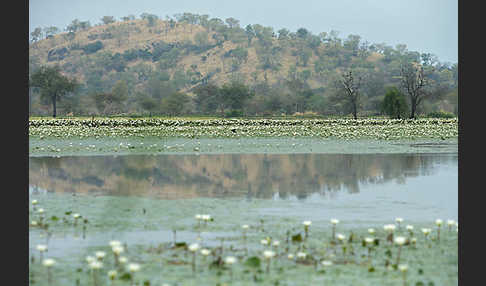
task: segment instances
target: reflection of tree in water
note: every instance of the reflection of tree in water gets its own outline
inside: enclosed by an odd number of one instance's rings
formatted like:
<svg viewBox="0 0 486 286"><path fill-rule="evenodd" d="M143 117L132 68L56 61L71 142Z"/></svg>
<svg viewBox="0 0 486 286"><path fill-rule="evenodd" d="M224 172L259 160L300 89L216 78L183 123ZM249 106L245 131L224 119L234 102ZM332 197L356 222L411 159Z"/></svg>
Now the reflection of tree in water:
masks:
<svg viewBox="0 0 486 286"><path fill-rule="evenodd" d="M57 192L95 192L110 195L147 195L165 198L221 197L241 196L263 198L272 198L276 192L282 199L293 195L302 200L314 193L324 195L345 190L351 193L360 192L360 186L366 184L378 184L390 181L405 182L406 178L432 174L437 164L457 162L457 156L451 156L420 154L277 154L273 155L263 154L227 154L223 155L170 155L152 156L144 155L115 157L111 156L92 157L30 158L30 183Z"/></svg>

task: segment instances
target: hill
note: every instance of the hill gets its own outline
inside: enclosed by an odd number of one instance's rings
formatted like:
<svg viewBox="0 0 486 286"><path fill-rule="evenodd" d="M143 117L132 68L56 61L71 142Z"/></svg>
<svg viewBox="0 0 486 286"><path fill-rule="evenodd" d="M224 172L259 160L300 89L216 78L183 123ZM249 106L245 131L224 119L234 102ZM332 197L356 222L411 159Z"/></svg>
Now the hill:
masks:
<svg viewBox="0 0 486 286"><path fill-rule="evenodd" d="M177 91L189 94L182 114L199 113L193 89L209 83L220 86L230 82L239 82L248 86L255 95L247 104L245 109L248 114L311 112L326 114L347 113L342 104L331 101L335 90L333 84L342 71L353 69L367 75L367 83L364 91L366 95L362 103L362 113L379 113L379 105L384 95L386 86L397 84L401 61L415 61L435 67L436 80L447 85L448 99L426 104L423 111L443 110L453 112L457 109L457 68L457 64L440 63L433 55L408 50L404 44L394 48L385 44L370 44L358 35L351 35L342 40L335 31L325 32L315 35L302 27L294 33L284 28L276 32L271 28L257 24L240 27L238 20L231 18L223 20L202 15L185 13L163 20L154 15L143 13L140 19L123 16L123 21L104 20L104 24L94 26L75 20L60 34L50 33L46 38L36 37L29 47L30 73L43 65L58 65L67 76L76 78L82 85L76 98L66 99L59 107L65 113L88 114L109 113L105 105L97 103L96 94L110 92L118 85L126 93L124 108L118 112L141 113L148 110L146 102L153 100L156 107L151 109L155 113L164 113L164 109L159 106L165 98ZM31 110L38 114L46 114L49 108L34 91Z"/></svg>

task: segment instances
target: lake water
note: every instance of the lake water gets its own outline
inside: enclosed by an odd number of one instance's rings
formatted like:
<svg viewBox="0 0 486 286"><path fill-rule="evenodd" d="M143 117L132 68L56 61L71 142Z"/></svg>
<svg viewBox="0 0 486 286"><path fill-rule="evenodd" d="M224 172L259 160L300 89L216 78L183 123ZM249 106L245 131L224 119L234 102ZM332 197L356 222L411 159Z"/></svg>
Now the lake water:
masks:
<svg viewBox="0 0 486 286"><path fill-rule="evenodd" d="M433 219L437 217L458 219L458 154L432 154L236 154L204 155L153 155L54 157L33 157L29 159L31 192L45 191L56 193L68 193L98 196L133 196L172 200L201 198L238 199L244 200L259 199L273 200L272 207L261 212L273 214L287 213L289 204L296 210L309 216L333 216L343 218L369 221L392 218L398 214L416 221ZM283 208L278 208L278 202L282 203Z"/></svg>
<svg viewBox="0 0 486 286"><path fill-rule="evenodd" d="M331 218L339 218L341 228L366 227L382 227L383 223L392 223L396 217L404 217L405 223L420 224L429 224L437 218L458 220L458 157L457 153L406 154L232 154L190 155L155 155L44 157L29 157L29 170L30 198L39 200L48 211L48 215L62 216L66 210L74 210L89 218L97 230L83 239L80 229L57 232L49 239L50 255L70 259L88 247L104 247L110 239L118 239L131 244L155 244L173 241L173 229L178 227L177 238L182 241L194 241L200 235L208 245L219 245L218 237L239 237L238 226L244 223L257 224L261 217L276 225L298 225L304 220L311 220L315 226L327 227ZM219 229L198 234L192 230L195 213L209 213L216 218ZM40 231L29 231L29 246L47 242Z"/></svg>

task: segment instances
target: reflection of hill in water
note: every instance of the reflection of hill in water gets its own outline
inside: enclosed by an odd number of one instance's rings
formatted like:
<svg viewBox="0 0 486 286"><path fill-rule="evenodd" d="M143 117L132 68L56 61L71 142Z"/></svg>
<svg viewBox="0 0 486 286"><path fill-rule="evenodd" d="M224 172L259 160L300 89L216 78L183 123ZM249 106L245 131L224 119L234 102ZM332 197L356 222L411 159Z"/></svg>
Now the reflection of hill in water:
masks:
<svg viewBox="0 0 486 286"><path fill-rule="evenodd" d="M426 175L433 171L436 164L457 162L457 156L442 156L427 154L343 154L225 154L223 155L200 155L122 156L42 158L30 158L29 184L55 192L97 193L115 195L153 196L167 199L202 197L238 197L242 196L264 198L271 198L277 193L282 199L291 195L302 199L313 193L324 194L341 190L346 190L351 193L358 192L360 184L375 184L390 181L405 182L406 178Z"/></svg>

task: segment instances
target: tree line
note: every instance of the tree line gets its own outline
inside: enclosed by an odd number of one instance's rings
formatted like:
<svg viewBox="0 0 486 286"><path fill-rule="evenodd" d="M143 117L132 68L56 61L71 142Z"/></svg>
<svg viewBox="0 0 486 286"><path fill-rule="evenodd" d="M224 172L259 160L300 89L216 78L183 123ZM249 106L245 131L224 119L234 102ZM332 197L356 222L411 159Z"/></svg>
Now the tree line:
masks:
<svg viewBox="0 0 486 286"><path fill-rule="evenodd" d="M193 89L195 95L192 99L186 94L175 90L163 99L158 100L139 92L138 103L143 110L148 111L149 115L162 113L167 115L176 116L189 113L228 116L232 117L249 115L245 112L256 92L241 82L234 81L219 87L212 83L200 85ZM400 86L389 86L383 100L380 105L382 113L394 118L402 118L409 114L409 118L415 118L417 109L424 99L441 97L441 87L428 78L424 67L416 63L408 63L401 66ZM29 87L39 89L42 99L52 104L53 117L56 117L56 110L57 102L66 95L75 91L80 86L75 79L70 79L62 74L59 66L53 67L43 67L34 72L29 81ZM365 80L362 75L356 75L351 70L342 74L339 79L335 81L336 91L334 95L334 100L339 101L350 107L353 118L357 119L362 87ZM103 114L122 114L128 95L128 89L125 82L120 81L115 84L111 92L97 93L92 94L92 99ZM276 98L269 98L270 102L265 103L265 107L271 111L282 107L282 103ZM187 109L190 101L193 105L193 111ZM312 97L312 90L309 95L303 94L302 97ZM407 109L410 102L410 110Z"/></svg>

